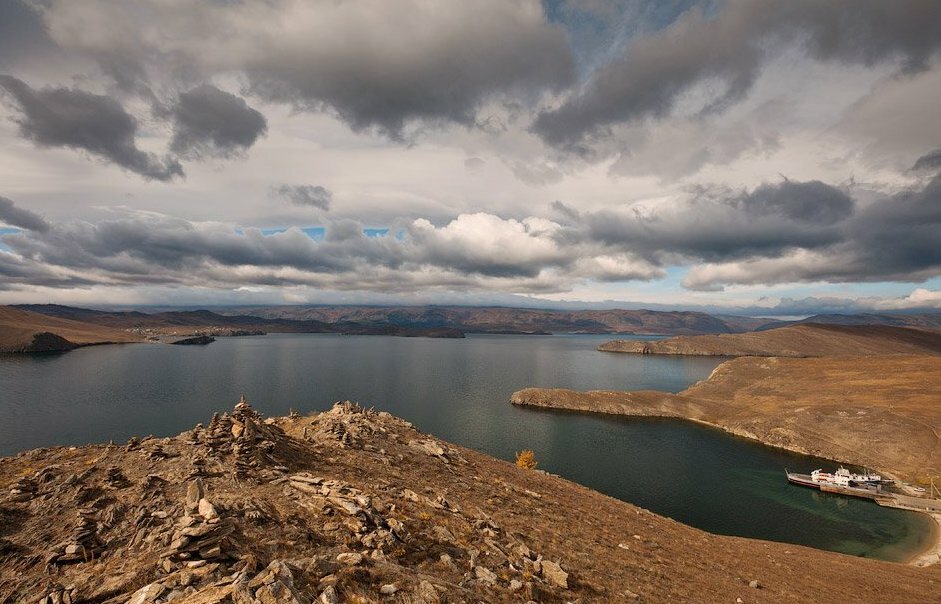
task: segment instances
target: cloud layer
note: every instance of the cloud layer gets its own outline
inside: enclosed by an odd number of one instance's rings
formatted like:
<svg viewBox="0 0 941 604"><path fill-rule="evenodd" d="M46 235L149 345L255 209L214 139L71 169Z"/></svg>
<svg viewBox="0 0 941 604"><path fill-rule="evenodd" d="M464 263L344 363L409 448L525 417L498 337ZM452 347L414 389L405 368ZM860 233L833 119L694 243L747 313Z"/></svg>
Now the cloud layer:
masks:
<svg viewBox="0 0 941 604"><path fill-rule="evenodd" d="M159 158L138 148L135 140L138 130L138 122L114 98L69 88L49 88L36 90L13 76L0 75L0 89L4 90L20 112L17 121L21 136L41 146L74 148L112 162L145 178L165 181L184 174L181 165L173 158Z"/></svg>
<svg viewBox="0 0 941 604"><path fill-rule="evenodd" d="M12 0L0 8L0 238L0 288L22 291L39 286L80 294L79 288L206 287L225 295L252 287L383 294L434 292L469 296L586 293L586 301L644 291L652 301L668 291L681 300L728 300L737 295L820 299L849 287L861 292L941 289L941 259L933 236L939 229L941 146L941 4L935 0L767 0L597 1L481 0L468 4L439 0L250 0L207 2L179 0Z"/></svg>
<svg viewBox="0 0 941 604"><path fill-rule="evenodd" d="M684 97L693 96L694 110L703 113L717 112L746 97L773 50L796 45L815 60L870 65L882 61L898 61L905 72L925 69L930 58L941 48L941 39L933 25L941 21L941 5L931 0L887 3L880 0L836 0L828 2L809 0L730 0L713 16L695 8L683 14L666 29L633 38L621 58L597 70L582 91L566 99L559 107L539 114L533 129L551 145L578 147L586 137L602 134L611 125L647 118L661 118L673 112ZM708 90L695 90L697 86L708 86Z"/></svg>
<svg viewBox="0 0 941 604"><path fill-rule="evenodd" d="M662 277L670 265L693 264L683 283L690 289L713 290L732 284L768 284L826 280L834 282L920 281L941 271L941 249L935 240L941 229L941 175L926 183L859 206L846 192L818 181L768 183L748 192L723 189L693 189L681 203L619 211L577 212L558 202L552 207L566 219L560 222L534 216L519 220L484 213L462 214L440 227L423 218L397 221L386 235L368 236L358 222L338 218L327 225L325 238L313 238L297 227L270 234L216 222L196 222L149 213L95 223L52 224L4 199L0 199L0 219L28 230L1 237L13 253L18 276L7 280L8 287L38 281L49 284L48 269L53 266L69 285L78 276L97 283L213 283L218 286L300 284L321 287L405 291L411 288L489 288L517 292L559 292L587 281L647 280ZM307 195L307 189L287 189L289 194Z"/></svg>

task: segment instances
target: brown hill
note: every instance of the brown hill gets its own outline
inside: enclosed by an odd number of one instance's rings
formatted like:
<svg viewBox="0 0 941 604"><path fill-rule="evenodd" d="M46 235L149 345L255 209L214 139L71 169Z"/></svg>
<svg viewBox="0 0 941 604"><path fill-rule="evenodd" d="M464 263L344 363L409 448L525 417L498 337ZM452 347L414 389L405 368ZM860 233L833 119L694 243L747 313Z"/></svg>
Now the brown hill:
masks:
<svg viewBox="0 0 941 604"><path fill-rule="evenodd" d="M612 414L679 417L712 424L733 433L776 446L857 465L865 465L890 474L927 483L930 476L941 477L941 356L890 356L806 358L739 358L721 364L709 378L678 394L651 391L635 392L592 391L584 392L532 388L513 393L513 404Z"/></svg>
<svg viewBox="0 0 941 604"><path fill-rule="evenodd" d="M941 568L918 568L819 551L793 545L711 535L550 475L526 469L423 435L406 422L347 403L319 415L264 420L242 402L232 412L174 438L133 440L126 447L97 446L35 450L0 462L0 602L151 603L169 601L209 604L347 602L729 602L936 602Z"/></svg>
<svg viewBox="0 0 941 604"><path fill-rule="evenodd" d="M430 327L450 327L473 333L505 333L509 332L532 333L601 333L668 334L732 333L755 329L772 321L747 317L715 316L700 312L635 310L594 310L572 311L498 307L432 306L373 307L361 306L324 306L320 307L282 306L232 309L225 314L250 314L270 319L314 320L332 324L347 322L376 323Z"/></svg>
<svg viewBox="0 0 941 604"><path fill-rule="evenodd" d="M69 350L79 346L109 343L138 342L144 340L141 336L122 330L66 319L58 318L0 305L0 352L41 352Z"/></svg>
<svg viewBox="0 0 941 604"><path fill-rule="evenodd" d="M615 340L601 345L598 349L605 352L620 352L644 354L666 354L681 355L809 357L849 355L924 354L941 354L941 331L889 326L865 325L854 326L840 325L800 324L764 331L735 334L680 336L658 341Z"/></svg>

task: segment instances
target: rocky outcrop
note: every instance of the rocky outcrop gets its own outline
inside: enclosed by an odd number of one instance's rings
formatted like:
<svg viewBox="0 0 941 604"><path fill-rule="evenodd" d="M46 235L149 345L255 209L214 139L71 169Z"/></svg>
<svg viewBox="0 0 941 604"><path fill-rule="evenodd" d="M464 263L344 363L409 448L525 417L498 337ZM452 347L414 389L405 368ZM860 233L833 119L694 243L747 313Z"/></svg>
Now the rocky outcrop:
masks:
<svg viewBox="0 0 941 604"><path fill-rule="evenodd" d="M33 335L32 340L28 345L12 352L40 353L57 352L63 352L75 349L78 345L54 333L48 332L41 332Z"/></svg>
<svg viewBox="0 0 941 604"><path fill-rule="evenodd" d="M185 338L171 342L174 345L206 345L215 341L214 337L207 335L200 335L196 336Z"/></svg>

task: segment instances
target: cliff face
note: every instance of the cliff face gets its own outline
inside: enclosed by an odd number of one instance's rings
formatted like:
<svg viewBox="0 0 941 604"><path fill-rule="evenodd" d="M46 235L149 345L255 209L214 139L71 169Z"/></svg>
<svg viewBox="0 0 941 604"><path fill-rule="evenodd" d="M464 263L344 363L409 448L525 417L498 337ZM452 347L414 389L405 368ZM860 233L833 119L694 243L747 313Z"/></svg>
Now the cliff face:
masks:
<svg viewBox="0 0 941 604"><path fill-rule="evenodd" d="M868 601L923 602L941 580L941 569L918 569L781 544L709 535L550 475L522 469L420 433L405 421L345 402L322 414L263 420L244 400L231 411L174 438L133 440L126 445L34 450L0 462L0 602L266 603L357 602L618 602L622 601L747 602Z"/></svg>
<svg viewBox="0 0 941 604"><path fill-rule="evenodd" d="M804 324L763 331L737 334L682 336L656 341L615 340L601 345L598 350L605 352L708 356L751 356L784 357L859 356L897 354L941 354L941 332L901 327L881 326L857 326Z"/></svg>

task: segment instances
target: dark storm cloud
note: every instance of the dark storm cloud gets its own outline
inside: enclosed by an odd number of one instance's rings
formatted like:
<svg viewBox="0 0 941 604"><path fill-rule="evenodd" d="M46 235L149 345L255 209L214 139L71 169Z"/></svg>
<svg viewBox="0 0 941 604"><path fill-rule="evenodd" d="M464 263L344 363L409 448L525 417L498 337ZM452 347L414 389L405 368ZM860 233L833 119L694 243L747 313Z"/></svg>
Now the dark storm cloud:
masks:
<svg viewBox="0 0 941 604"><path fill-rule="evenodd" d="M114 98L69 88L46 88L36 90L17 78L7 75L0 75L0 88L6 91L20 112L18 123L21 136L41 146L66 147L85 151L150 179L166 181L184 174L181 165L172 158L161 159L136 147L135 139L138 127L137 121Z"/></svg>
<svg viewBox="0 0 941 604"><path fill-rule="evenodd" d="M606 210L582 215L585 230L581 236L615 246L625 246L645 258L662 264L670 253L705 261L719 261L751 257L755 255L776 255L793 248L813 249L829 246L842 240L843 234L838 224L853 213L853 201L843 192L818 181L805 182L785 181L774 185L763 185L750 192L737 192L724 188L698 188L685 201L665 207L621 212Z"/></svg>
<svg viewBox="0 0 941 604"><path fill-rule="evenodd" d="M931 0L834 0L823 2L812 0L730 0L721 6L717 15L708 17L694 7L664 30L638 36L626 48L623 56L593 73L585 88L556 107L539 115L532 128L549 144L579 149L584 138L604 134L609 126L644 118L660 118L671 113L680 97L699 84L719 84L721 91L702 105L702 112L719 110L743 98L751 88L772 49L788 45L800 46L814 60L871 65L881 61L900 60L904 71L922 70L941 45L936 25L941 21L941 3Z"/></svg>
<svg viewBox="0 0 941 604"><path fill-rule="evenodd" d="M0 196L0 223L4 223L15 227L40 232L45 232L51 227L42 217L28 210L16 206L10 199Z"/></svg>
<svg viewBox="0 0 941 604"><path fill-rule="evenodd" d="M854 212L854 202L847 194L840 190L819 181L800 182L787 180L779 185L765 184L736 200L735 205L749 216L778 215L798 223L831 225L847 218Z"/></svg>
<svg viewBox="0 0 941 604"><path fill-rule="evenodd" d="M478 108L490 99L508 96L532 100L547 90L559 90L570 84L574 76L573 61L564 28L548 23L538 0L480 0L471 4L403 0L396 2L271 1L265 2L168 3L151 0L136 3L64 1L51 1L43 13L52 38L60 45L98 60L107 71L131 83L145 73L186 81L197 74L238 73L245 75L251 91L261 98L288 103L301 110L335 112L355 130L376 129L396 139L413 123L456 122L472 126Z"/></svg>
<svg viewBox="0 0 941 604"><path fill-rule="evenodd" d="M919 280L941 274L941 247L938 236L941 231L941 176L937 176L922 189L903 192L864 208L850 224L848 231L849 240L854 244L857 262L851 265L851 271L856 272L851 278L866 281L880 280L880 276L899 275L905 280Z"/></svg>
<svg viewBox="0 0 941 604"><path fill-rule="evenodd" d="M912 168L913 171L922 172L931 172L941 170L941 149L938 149L922 156L917 160Z"/></svg>
<svg viewBox="0 0 941 604"><path fill-rule="evenodd" d="M251 107L241 98L207 83L179 95L179 99L172 111L174 126L174 134L171 144L172 151L184 157L193 158L218 157L229 157L237 155L252 146L267 130L267 121L260 112Z"/></svg>
<svg viewBox="0 0 941 604"><path fill-rule="evenodd" d="M918 282L941 275L941 249L936 235L941 231L941 175L922 187L916 187L876 201L858 209L855 213L837 224L839 238L817 249L807 246L780 251L778 255L762 253L740 258L704 258L718 263L694 267L683 284L694 289L719 289L726 284L769 284L800 281L867 282L887 281Z"/></svg>
<svg viewBox="0 0 941 604"><path fill-rule="evenodd" d="M31 8L24 2L17 0L2 0L0 4L0 71L10 70L23 60L33 60L40 56L47 56L55 51L55 46L48 37L39 12Z"/></svg>
<svg viewBox="0 0 941 604"><path fill-rule="evenodd" d="M318 208L324 210L329 210L332 199L332 192L322 186L316 185L296 185L283 184L270 187L272 194L285 199L296 205Z"/></svg>

